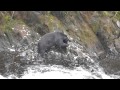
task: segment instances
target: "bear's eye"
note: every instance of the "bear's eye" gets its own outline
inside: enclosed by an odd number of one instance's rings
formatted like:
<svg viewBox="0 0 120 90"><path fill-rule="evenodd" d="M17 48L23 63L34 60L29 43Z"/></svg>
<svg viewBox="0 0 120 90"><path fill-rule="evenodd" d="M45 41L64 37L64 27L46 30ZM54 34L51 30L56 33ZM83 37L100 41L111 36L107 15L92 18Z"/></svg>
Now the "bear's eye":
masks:
<svg viewBox="0 0 120 90"><path fill-rule="evenodd" d="M62 41L65 43L67 43L67 40L65 39Z"/></svg>

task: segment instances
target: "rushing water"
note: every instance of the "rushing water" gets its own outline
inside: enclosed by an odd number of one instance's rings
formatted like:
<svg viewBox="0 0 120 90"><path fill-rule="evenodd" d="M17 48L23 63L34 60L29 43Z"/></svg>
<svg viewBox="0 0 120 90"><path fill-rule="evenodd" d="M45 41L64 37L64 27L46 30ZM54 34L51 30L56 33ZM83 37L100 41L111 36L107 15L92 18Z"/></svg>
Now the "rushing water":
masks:
<svg viewBox="0 0 120 90"><path fill-rule="evenodd" d="M21 47L17 47L17 49L14 48L16 47L10 48L8 48L9 53L7 54L6 54L10 60L6 60L8 61L12 60L8 66L8 64L6 61L4 69L6 70L0 78L4 78L13 79L13 78L20 79L107 79L105 78L109 79L120 78L114 75L106 75L104 72L103 68L99 66L99 62L97 61L97 57L95 53L92 54L94 54L94 58L90 57L88 53L86 52L85 47L81 46L83 45L78 44L75 42L69 42L69 46L67 49L67 53L63 53L59 52L56 50L52 50L48 53L44 59L38 56L37 49L37 43L39 41L35 41L37 42L31 44L32 45ZM13 59L10 59L11 58Z"/></svg>

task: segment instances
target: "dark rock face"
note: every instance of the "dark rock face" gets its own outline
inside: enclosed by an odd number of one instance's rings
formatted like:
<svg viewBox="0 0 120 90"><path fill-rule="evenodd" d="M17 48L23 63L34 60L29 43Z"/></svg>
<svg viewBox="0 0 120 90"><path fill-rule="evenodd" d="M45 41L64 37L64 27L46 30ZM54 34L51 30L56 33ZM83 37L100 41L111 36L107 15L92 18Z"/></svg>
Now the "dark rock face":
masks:
<svg viewBox="0 0 120 90"><path fill-rule="evenodd" d="M22 62L22 57L18 56L17 57L17 53L13 53L5 51L1 52L0 53L0 59L1 57L0 62L0 74L4 76L8 76L12 74L18 77L20 77L24 74L25 68L25 66L26 62L25 64L24 59Z"/></svg>
<svg viewBox="0 0 120 90"><path fill-rule="evenodd" d="M110 50L109 49L107 43L108 45L108 42L106 36L104 34L104 30L98 30L97 34L96 34L99 40L106 51Z"/></svg>
<svg viewBox="0 0 120 90"><path fill-rule="evenodd" d="M112 55L107 55L109 56L105 56L107 57L105 58L100 61L100 65L104 68L105 73L110 74L120 74L120 73L118 73L120 70L120 57L118 56L113 55L115 56Z"/></svg>
<svg viewBox="0 0 120 90"><path fill-rule="evenodd" d="M113 43L115 43L115 47L119 54L120 52L120 38L114 40L116 41Z"/></svg>

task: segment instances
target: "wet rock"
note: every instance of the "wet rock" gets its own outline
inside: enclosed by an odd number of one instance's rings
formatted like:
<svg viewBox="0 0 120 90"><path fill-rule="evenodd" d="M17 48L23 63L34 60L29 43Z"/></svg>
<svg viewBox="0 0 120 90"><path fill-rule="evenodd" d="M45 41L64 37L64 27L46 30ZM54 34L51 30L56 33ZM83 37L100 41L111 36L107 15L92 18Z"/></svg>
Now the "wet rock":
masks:
<svg viewBox="0 0 120 90"><path fill-rule="evenodd" d="M0 59L1 57L0 62L0 74L4 76L14 75L18 77L21 77L22 76L24 72L26 67L25 68L26 63L22 61L24 60L22 60L23 58L19 56L18 55L18 54L13 52L11 53L7 51L3 51L1 52L0 53Z"/></svg>
<svg viewBox="0 0 120 90"><path fill-rule="evenodd" d="M7 70L5 66L5 58L4 60L5 56L4 58L5 53L1 52L0 53L0 59L1 57L0 62L0 74L3 75L5 74Z"/></svg>
<svg viewBox="0 0 120 90"><path fill-rule="evenodd" d="M113 74L118 72L119 70L120 72L120 60L119 56L117 56L113 58L109 57L107 57L100 61L100 67L101 65L104 69L105 73L109 74Z"/></svg>
<svg viewBox="0 0 120 90"><path fill-rule="evenodd" d="M46 65L49 64L62 65L62 66L69 67L72 62L70 59L69 60L67 56L62 54L63 53L53 52L49 52L45 57L43 61L45 65L46 63Z"/></svg>
<svg viewBox="0 0 120 90"><path fill-rule="evenodd" d="M116 39L115 40L115 46L116 50L120 53L120 38Z"/></svg>

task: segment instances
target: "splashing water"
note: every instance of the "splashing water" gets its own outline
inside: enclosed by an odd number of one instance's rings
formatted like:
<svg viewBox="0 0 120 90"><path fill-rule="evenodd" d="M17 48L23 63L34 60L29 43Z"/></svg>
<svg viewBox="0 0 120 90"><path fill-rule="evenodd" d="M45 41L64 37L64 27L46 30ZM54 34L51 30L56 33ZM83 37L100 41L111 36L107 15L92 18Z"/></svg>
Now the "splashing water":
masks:
<svg viewBox="0 0 120 90"><path fill-rule="evenodd" d="M35 42L28 46L24 46L24 48L20 47L16 50L12 48L8 48L10 52L14 52L18 51L19 52L16 57L21 57L21 61L26 62L25 65L26 70L24 71L20 77L15 76L15 74L12 74L5 78L12 79L12 78L21 79L107 79L105 78L109 79L120 78L114 75L106 75L104 72L103 68L99 66L99 61L98 63L97 58L97 56L95 61L91 56L90 58L90 56L86 51L84 47L79 44L78 44L75 42L69 42L69 46L67 49L67 53L61 53L54 50L52 50L48 53L44 59L40 57L38 57L37 48L37 42ZM5 77L0 76L0 78L4 78ZM17 62L16 66L18 64ZM20 66L19 64L18 66ZM19 74L18 72L17 74Z"/></svg>

